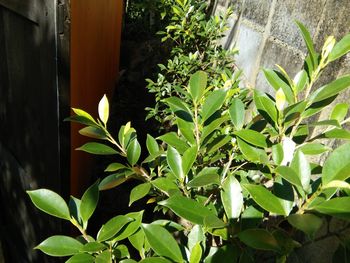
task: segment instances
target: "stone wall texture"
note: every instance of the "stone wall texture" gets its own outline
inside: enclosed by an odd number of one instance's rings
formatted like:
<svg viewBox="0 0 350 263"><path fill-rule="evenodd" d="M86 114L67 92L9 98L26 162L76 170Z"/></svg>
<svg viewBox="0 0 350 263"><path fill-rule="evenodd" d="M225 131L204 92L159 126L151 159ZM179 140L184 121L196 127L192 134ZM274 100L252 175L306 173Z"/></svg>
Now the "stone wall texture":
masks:
<svg viewBox="0 0 350 263"><path fill-rule="evenodd" d="M350 31L350 0L213 0L213 12L218 14L226 9L229 5L233 6L234 14L229 23L231 28L221 42L227 48L239 48L239 54L236 59L238 66L244 71L244 79L242 85L249 86L271 93L272 91L262 73L262 68L269 68L276 69L276 64L282 66L292 78L303 66L303 62L307 50L295 21L300 21L309 29L317 50L320 50L327 36L333 35L338 41ZM332 262L332 255L338 244L337 238L330 237L316 242L309 242L307 246L298 251L299 259L293 259L289 262L312 262L325 263ZM350 54L330 64L316 85L319 86L345 74L350 74ZM334 104L341 102L350 102L350 89L338 97L319 118L326 118ZM345 227L339 223L332 223L332 228ZM335 147L341 141L331 141L330 146Z"/></svg>

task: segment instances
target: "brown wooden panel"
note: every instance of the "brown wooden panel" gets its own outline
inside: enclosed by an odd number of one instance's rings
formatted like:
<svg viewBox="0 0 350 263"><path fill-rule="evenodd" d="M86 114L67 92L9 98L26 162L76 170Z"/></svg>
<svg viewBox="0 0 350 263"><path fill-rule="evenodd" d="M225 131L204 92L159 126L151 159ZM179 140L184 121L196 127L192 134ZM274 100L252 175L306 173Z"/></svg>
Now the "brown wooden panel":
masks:
<svg viewBox="0 0 350 263"><path fill-rule="evenodd" d="M118 74L119 53L120 45L121 24L123 1L117 0L104 0L102 5L101 1L92 0L72 0L71 4L71 103L72 107L81 108L86 110L96 116L97 112L97 105L100 98L106 93L111 98L116 82ZM75 195L79 195L89 182L91 171L91 163L92 157L85 153L74 151L75 148L80 146L87 140L78 134L79 125L72 124L71 133L71 143L72 147L71 158L71 192Z"/></svg>

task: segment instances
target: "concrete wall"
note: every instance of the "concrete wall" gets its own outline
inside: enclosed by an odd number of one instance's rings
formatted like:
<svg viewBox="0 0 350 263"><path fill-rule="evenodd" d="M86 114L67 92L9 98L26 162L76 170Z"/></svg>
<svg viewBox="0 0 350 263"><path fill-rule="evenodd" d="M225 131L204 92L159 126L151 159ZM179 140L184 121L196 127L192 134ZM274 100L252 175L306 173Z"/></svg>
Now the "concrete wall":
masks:
<svg viewBox="0 0 350 263"><path fill-rule="evenodd" d="M230 22L230 29L223 41L223 45L227 48L239 47L240 52L236 60L238 65L244 72L244 79L243 84L268 92L273 93L262 73L261 68L276 68L275 64L279 64L293 77L302 68L305 55L307 50L294 20L299 20L308 28L316 45L316 50L320 50L327 36L334 35L338 41L350 31L350 0L215 0L214 5L214 13L220 13L232 2L234 9L234 15ZM338 244L338 239L334 237L329 237L316 242L311 242L297 252L299 260L291 259L291 262L312 262L325 263L332 262L332 255ZM350 73L350 54L331 64L315 86L319 86L339 76ZM321 115L316 118L326 118L335 103L342 102L349 102L350 90L337 98L335 102ZM337 229L345 227L339 222L332 222L331 227ZM328 143L333 147L342 142L333 141ZM319 235L326 235L325 231Z"/></svg>

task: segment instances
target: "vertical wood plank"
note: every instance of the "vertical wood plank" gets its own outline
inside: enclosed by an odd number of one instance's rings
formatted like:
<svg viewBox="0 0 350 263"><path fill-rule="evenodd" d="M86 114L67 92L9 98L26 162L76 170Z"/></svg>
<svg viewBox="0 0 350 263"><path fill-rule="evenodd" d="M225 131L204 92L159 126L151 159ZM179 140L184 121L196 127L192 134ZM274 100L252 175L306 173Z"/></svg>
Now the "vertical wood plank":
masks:
<svg viewBox="0 0 350 263"><path fill-rule="evenodd" d="M75 0L71 2L71 106L77 108L81 108L97 116L97 107L99 99L106 93L110 99L117 80L118 72L121 28L123 1L117 0L104 0L103 5L99 1L91 0ZM93 157L85 153L74 151L75 148L80 146L87 141L78 132L80 125L72 124L71 133L71 143L72 147L71 158L71 193L79 196L84 188L90 183L91 170Z"/></svg>

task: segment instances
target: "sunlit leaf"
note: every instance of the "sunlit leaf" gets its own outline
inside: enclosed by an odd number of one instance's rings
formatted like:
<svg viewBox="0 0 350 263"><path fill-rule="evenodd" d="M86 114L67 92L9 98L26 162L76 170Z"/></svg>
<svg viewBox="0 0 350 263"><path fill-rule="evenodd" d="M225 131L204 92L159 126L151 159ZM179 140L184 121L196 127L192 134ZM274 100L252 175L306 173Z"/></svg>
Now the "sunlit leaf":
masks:
<svg viewBox="0 0 350 263"><path fill-rule="evenodd" d="M35 248L40 250L46 254L52 256L56 256L60 257L65 256L70 256L79 253L82 248L83 248L83 244L78 241L77 240L67 236L57 235L56 236L52 236L48 238L42 242L37 246Z"/></svg>
<svg viewBox="0 0 350 263"><path fill-rule="evenodd" d="M224 207L225 211L226 214L229 219L233 218L237 218L240 216L243 206L243 198L242 189L239 182L238 181L233 175L228 175L222 185L221 196L221 200Z"/></svg>
<svg viewBox="0 0 350 263"><path fill-rule="evenodd" d="M106 125L107 122L109 117L109 103L107 98L105 94L100 101L98 105L98 111L100 120Z"/></svg>
<svg viewBox="0 0 350 263"><path fill-rule="evenodd" d="M27 191L34 205L39 209L45 212L46 213L56 217L68 220L70 220L70 216L69 209L66 203L62 197L56 193L50 190L46 189L39 189L37 190Z"/></svg>
<svg viewBox="0 0 350 263"><path fill-rule="evenodd" d="M89 142L76 149L77 150L79 150L87 152L92 154L101 155L113 155L118 153L118 152L109 146L108 146L104 144L93 142Z"/></svg>
<svg viewBox="0 0 350 263"><path fill-rule="evenodd" d="M160 256L164 256L172 259L177 262L181 262L183 261L181 252L179 247L176 241L172 235L168 231L162 227L158 225L148 224L142 224L142 228L149 243L152 249Z"/></svg>

